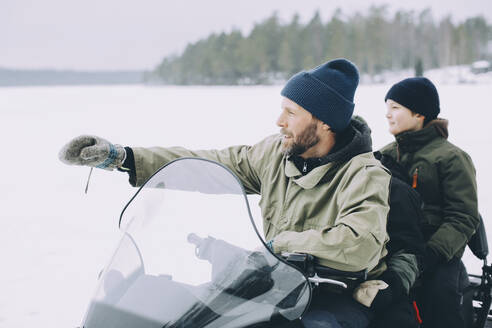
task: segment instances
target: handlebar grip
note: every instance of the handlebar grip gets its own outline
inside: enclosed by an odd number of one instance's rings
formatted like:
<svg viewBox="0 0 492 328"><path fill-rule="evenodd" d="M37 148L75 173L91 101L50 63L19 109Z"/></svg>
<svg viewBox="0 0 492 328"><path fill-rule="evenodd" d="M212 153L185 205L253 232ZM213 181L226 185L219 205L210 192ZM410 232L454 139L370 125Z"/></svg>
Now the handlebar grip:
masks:
<svg viewBox="0 0 492 328"><path fill-rule="evenodd" d="M365 269L357 272L353 272L343 271L324 266L317 264L316 263L315 268L315 272L321 277L334 277L334 276L338 277L351 278L361 280L366 280L367 278L367 270Z"/></svg>
<svg viewBox="0 0 492 328"><path fill-rule="evenodd" d="M189 235L188 233L187 240L188 242L193 244L197 246L198 248L203 242L205 240L194 233L190 233Z"/></svg>

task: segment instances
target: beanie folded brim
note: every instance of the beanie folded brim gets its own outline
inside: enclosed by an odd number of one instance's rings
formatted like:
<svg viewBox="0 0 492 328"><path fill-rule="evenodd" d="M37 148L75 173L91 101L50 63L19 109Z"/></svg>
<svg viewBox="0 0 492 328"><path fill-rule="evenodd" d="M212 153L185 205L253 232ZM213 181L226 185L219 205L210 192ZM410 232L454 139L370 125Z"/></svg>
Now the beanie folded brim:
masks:
<svg viewBox="0 0 492 328"><path fill-rule="evenodd" d="M317 118L330 126L334 132L338 132L342 131L348 126L354 110L354 103L346 99L331 87L306 72L300 72L293 76L281 91L281 95L293 101L311 113Z"/></svg>
<svg viewBox="0 0 492 328"><path fill-rule="evenodd" d="M406 107L412 111L418 113L420 108L417 108L416 101L419 96L415 91L401 84L396 84L390 88L385 97L385 102L390 99ZM422 112L426 110L421 110Z"/></svg>

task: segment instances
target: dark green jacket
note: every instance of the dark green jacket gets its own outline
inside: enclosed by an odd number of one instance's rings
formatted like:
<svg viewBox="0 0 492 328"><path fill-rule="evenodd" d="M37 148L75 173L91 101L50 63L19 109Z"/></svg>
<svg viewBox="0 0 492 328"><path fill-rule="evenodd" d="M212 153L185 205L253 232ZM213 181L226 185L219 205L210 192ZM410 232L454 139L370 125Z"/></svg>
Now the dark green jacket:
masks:
<svg viewBox="0 0 492 328"><path fill-rule="evenodd" d="M465 152L448 141L448 121L443 119L432 120L423 130L404 132L396 136L396 141L388 145L381 150L382 153L390 156L403 166L407 174L408 181L420 194L424 203L423 209L425 222L422 223L424 236L428 241L427 245L448 261L455 257L460 258L468 241L475 231L478 225L477 187L474 167L470 156Z"/></svg>

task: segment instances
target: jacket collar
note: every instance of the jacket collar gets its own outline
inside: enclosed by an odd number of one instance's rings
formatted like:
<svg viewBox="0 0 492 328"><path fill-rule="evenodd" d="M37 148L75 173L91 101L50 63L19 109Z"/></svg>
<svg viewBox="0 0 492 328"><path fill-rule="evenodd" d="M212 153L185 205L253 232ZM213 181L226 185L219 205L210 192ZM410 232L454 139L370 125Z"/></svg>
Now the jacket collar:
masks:
<svg viewBox="0 0 492 328"><path fill-rule="evenodd" d="M416 131L409 131L401 133L395 136L396 142L400 151L405 152L409 152L411 153L416 151L431 141L437 138L443 138L447 139L448 135L448 120L438 118L428 123L423 129Z"/></svg>
<svg viewBox="0 0 492 328"><path fill-rule="evenodd" d="M288 178L294 178L293 181L297 184L304 189L311 189L315 187L326 174L334 165L334 163L330 163L323 165L317 167L311 170L308 174L304 175L300 172L292 161L286 160L285 167L285 173Z"/></svg>
<svg viewBox="0 0 492 328"><path fill-rule="evenodd" d="M288 178L295 178L294 182L305 189L310 189L316 186L329 170L338 163L343 163L360 154L370 152L372 151L371 131L367 124L361 117L355 116L351 121L347 131L343 134L350 140L344 140L343 146L335 147L334 151L330 153L326 156L320 159L321 165L313 169L307 174L303 176L302 174L293 162L287 159L285 161L285 173Z"/></svg>
<svg viewBox="0 0 492 328"><path fill-rule="evenodd" d="M354 116L346 130L347 131L342 132L342 137L344 140L341 147L336 145L334 150L321 159L323 164L333 162L346 162L357 155L364 153L371 152L372 148L371 130L363 118L359 116Z"/></svg>

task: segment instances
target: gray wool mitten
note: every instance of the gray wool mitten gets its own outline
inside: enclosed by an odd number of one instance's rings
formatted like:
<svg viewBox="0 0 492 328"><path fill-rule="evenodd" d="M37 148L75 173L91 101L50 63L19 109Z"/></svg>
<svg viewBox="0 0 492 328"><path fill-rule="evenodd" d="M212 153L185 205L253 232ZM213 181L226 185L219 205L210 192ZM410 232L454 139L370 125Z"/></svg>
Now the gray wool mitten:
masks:
<svg viewBox="0 0 492 328"><path fill-rule="evenodd" d="M94 167L110 170L121 167L126 157L126 150L120 145L115 145L100 137L87 135L82 135L73 139L62 148L59 153L59 159L63 162L70 165L78 165Z"/></svg>

